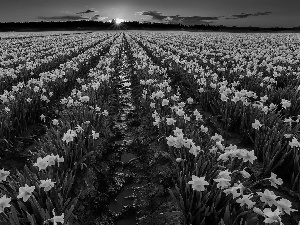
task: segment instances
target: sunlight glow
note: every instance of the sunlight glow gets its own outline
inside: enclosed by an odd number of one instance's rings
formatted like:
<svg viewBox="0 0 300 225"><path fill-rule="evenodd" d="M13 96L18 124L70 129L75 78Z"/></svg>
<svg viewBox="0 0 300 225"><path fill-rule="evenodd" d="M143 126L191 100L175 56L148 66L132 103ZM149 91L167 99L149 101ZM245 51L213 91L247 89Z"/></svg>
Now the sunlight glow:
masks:
<svg viewBox="0 0 300 225"><path fill-rule="evenodd" d="M116 24L120 24L120 23L124 22L124 19L116 18L115 22L116 20Z"/></svg>

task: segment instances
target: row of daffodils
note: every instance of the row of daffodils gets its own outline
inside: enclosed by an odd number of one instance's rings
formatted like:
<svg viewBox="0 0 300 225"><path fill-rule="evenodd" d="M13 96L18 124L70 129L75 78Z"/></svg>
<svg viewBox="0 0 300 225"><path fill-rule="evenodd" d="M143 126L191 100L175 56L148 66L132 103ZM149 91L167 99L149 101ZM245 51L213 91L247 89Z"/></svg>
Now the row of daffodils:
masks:
<svg viewBox="0 0 300 225"><path fill-rule="evenodd" d="M111 34L110 38L88 50L65 65L61 65L60 69L55 76L54 71L43 74L40 79L41 88L45 88L48 92L56 93L58 105L47 105L49 109L55 107L57 112L55 118L46 112L38 117L48 126L47 131L42 140L37 143L40 148L38 152L32 154L36 162L31 166L25 166L24 171L13 173L0 169L0 220L13 225L29 223L33 225L50 223L73 224L75 220L74 211L78 206L78 200L84 196L87 187L83 186L87 170L95 161L95 157L102 154L98 146L106 137L108 130L110 103L108 98L113 84L112 78L115 74L115 64L119 57L122 44L123 36L119 34ZM69 84L70 88L64 87L64 92L57 93L56 90L51 89L60 84L65 85L64 79L74 79L73 83ZM80 70L80 65L88 64L89 68L77 74L76 71ZM21 88L21 93L30 85ZM49 85L52 81L56 85ZM107 49L104 53L103 48Z"/></svg>
<svg viewBox="0 0 300 225"><path fill-rule="evenodd" d="M197 39L186 39L186 34L180 35L170 33L163 38L161 33L150 34L140 34L138 40L156 59L163 67L168 69L172 83L179 83L183 88L181 94L185 95L189 94L199 101L203 110L212 112L216 116L220 117L226 131L234 131L240 133L245 142L252 142L254 146L254 151L259 161L263 163L264 176L275 170L293 170L291 174L281 174L289 180L292 190L300 197L300 166L298 146L299 132L300 127L299 122L300 98L299 89L299 52L285 46L285 41L291 44L297 38L292 35L271 35L271 40L264 35L247 35L243 34L231 35L218 35L214 34L200 35L195 35ZM264 46L264 54L252 54L254 50L264 37L271 44ZM280 51L274 50L276 44L288 57L289 61L280 56ZM264 126L259 129L253 129L252 124L255 120ZM275 54L274 58L270 57L271 53ZM245 61L245 57L252 60ZM240 47L241 41L244 48ZM242 53L237 55L237 50ZM258 65L253 65L254 61Z"/></svg>
<svg viewBox="0 0 300 225"><path fill-rule="evenodd" d="M29 47L25 43L19 40L20 44L16 46L8 43L12 42L7 40L8 44L6 47L5 43L1 43L3 53L0 57L1 61L0 62L0 78L1 82L0 90L0 94L4 94L5 90L10 91L12 87L17 85L20 82L27 82L29 79L38 77L40 73L48 71L57 66L78 55L92 46L104 40L104 39L109 37L105 35L102 37L98 35L81 35L75 36L68 37L49 37L29 39ZM99 38L103 38L103 40L99 40Z"/></svg>
<svg viewBox="0 0 300 225"><path fill-rule="evenodd" d="M5 91L3 95L0 95L0 99L3 103L0 107L0 138L4 138L9 141L13 141L17 134L19 134L25 129L38 121L41 114L44 114L51 109L51 105L56 103L66 90L71 90L72 86L76 83L77 78L81 78L84 71L91 67L91 62L97 60L99 57L99 53L102 54L109 48L114 37L112 36L101 42L97 41L95 46L89 48L62 64L61 64L55 69L41 73L37 79L31 79L26 82L19 82L17 85L13 86L11 91ZM89 40L85 41L89 43L90 47L95 41L93 37Z"/></svg>
<svg viewBox="0 0 300 225"><path fill-rule="evenodd" d="M223 137L218 134L212 134L206 126L201 114L202 106L200 98L196 100L188 96L181 97L181 85L172 83L174 73L179 72L174 69L180 70L182 76L187 73L193 79L208 80L214 83L213 88L220 86L221 91L239 92L235 87L239 85L238 81L233 81L231 89L226 87L228 81L218 82L218 74L206 70L200 67L196 74L188 71L194 69L177 54L180 50L191 45L180 44L180 49L175 43L181 40L178 34L150 33L146 32L127 36L130 41L132 49L136 58L136 71L140 78L140 84L144 86L142 98L145 103L145 108L152 111L153 124L159 132L160 136L165 137L166 148L176 165L178 173L177 186L171 193L178 202L188 224L242 224L260 221L267 223L282 223L282 215L296 211L289 200L276 195L273 191L266 189L257 189L258 183L267 183L276 188L284 182L272 172L268 172L270 177L266 176L259 180L255 180L248 169L257 159L254 150L241 149L234 145L225 146ZM257 94L253 91L241 90L240 94L236 94L236 102L242 99L255 98ZM259 135L259 131L264 125L254 118L251 122L251 129ZM294 137L288 144L293 150L300 145ZM195 59L194 52L186 50L186 57L193 56L190 60ZM199 93L208 92L209 88L198 86ZM283 107L289 107L289 100L282 100ZM263 97L261 101L266 102L267 97ZM224 97L221 92L218 97ZM194 65L199 64L195 60Z"/></svg>

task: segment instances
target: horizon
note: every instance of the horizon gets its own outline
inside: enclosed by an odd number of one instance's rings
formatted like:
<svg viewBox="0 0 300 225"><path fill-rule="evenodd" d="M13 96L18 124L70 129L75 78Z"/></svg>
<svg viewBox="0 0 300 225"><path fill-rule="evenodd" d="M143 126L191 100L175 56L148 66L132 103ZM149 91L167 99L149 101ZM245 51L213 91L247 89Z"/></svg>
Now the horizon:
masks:
<svg viewBox="0 0 300 225"><path fill-rule="evenodd" d="M274 27L291 28L300 26L300 14L296 11L300 6L300 2L289 0L284 2L279 0L253 0L249 2L238 0L228 0L225 2L221 0L211 0L199 1L195 0L177 1L167 0L163 1L153 0L150 2L143 0L127 0L126 2L119 0L110 1L106 0L88 0L84 1L76 0L67 0L61 1L55 0L51 1L39 0L28 0L24 1L18 0L0 0L0 22L26 22L57 21L75 21L82 20L107 22L117 18L124 21L151 22L171 24L196 25L228 26L269 28Z"/></svg>

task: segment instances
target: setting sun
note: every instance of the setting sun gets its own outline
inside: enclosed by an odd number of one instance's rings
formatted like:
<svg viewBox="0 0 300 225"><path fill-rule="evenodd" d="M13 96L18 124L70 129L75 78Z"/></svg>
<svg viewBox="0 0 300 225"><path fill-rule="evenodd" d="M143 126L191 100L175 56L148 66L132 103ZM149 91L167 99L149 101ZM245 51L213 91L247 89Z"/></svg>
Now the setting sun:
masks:
<svg viewBox="0 0 300 225"><path fill-rule="evenodd" d="M125 21L123 20L125 19L116 18L115 22L117 23L115 24L119 24Z"/></svg>

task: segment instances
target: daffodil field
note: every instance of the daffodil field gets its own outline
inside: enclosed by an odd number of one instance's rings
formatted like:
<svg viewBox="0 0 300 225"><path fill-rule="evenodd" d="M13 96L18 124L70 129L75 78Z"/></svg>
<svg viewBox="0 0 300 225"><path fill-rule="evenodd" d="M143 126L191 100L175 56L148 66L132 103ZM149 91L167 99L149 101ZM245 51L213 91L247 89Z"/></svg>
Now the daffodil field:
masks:
<svg viewBox="0 0 300 225"><path fill-rule="evenodd" d="M160 181L169 180L164 185L164 193L172 198L176 208L160 215L180 215L181 219L177 224L202 225L300 224L300 98L300 36L296 34L191 33L187 32L108 31L49 35L28 34L21 36L3 37L0 41L0 224L22 225L59 224L106 224L103 212L108 212L107 203L117 194L107 183L110 178L110 168L118 166L119 160L110 157L118 147L115 143L120 131L128 132L123 128L115 128L118 120L129 102L138 127L136 132L135 143L141 158L150 154L150 144L160 151L167 161L171 174L163 176ZM143 208L141 199L136 198L136 211ZM150 168L152 161L144 160L144 168ZM142 218L141 214L137 224L147 224ZM118 182L110 181L119 191ZM124 92L129 93L124 104ZM99 218L92 221L92 215Z"/></svg>

